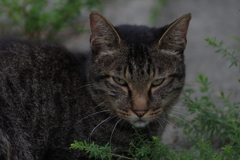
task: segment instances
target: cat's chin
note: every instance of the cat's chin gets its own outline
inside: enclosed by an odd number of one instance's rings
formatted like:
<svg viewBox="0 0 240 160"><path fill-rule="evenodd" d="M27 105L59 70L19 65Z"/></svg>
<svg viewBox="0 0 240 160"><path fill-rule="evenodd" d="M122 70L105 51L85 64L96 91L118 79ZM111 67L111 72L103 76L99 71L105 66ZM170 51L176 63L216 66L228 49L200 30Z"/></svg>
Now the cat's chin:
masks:
<svg viewBox="0 0 240 160"><path fill-rule="evenodd" d="M149 123L150 122L146 121L140 119L138 120L130 123L135 127L139 128L143 128L146 127L147 123L148 125Z"/></svg>

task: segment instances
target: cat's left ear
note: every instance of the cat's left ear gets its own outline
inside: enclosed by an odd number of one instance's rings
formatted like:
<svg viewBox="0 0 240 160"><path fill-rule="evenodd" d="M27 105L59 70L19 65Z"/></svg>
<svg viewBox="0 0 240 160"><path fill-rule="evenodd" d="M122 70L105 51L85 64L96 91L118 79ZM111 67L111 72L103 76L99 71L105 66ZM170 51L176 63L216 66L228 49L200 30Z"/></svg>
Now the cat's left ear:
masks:
<svg viewBox="0 0 240 160"><path fill-rule="evenodd" d="M91 47L95 54L95 52L97 52L101 53L102 52L109 52L109 53L115 48L120 45L121 41L121 39L114 27L104 16L99 13L95 11L92 11L90 14L90 31L91 29L90 43Z"/></svg>
<svg viewBox="0 0 240 160"><path fill-rule="evenodd" d="M184 50L187 42L186 37L190 20L191 20L191 14L187 14L185 15L184 15L175 21L171 24L169 26L162 36L158 42L158 48L164 52L168 53L169 54L174 54L183 53Z"/></svg>

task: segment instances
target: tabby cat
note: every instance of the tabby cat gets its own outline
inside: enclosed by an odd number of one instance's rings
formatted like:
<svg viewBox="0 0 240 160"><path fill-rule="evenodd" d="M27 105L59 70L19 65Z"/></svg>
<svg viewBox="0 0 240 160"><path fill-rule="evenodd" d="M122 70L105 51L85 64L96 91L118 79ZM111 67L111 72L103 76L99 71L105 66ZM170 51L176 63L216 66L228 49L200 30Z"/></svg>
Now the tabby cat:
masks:
<svg viewBox="0 0 240 160"><path fill-rule="evenodd" d="M114 27L107 19L97 12L93 11L90 15L90 23L91 35L90 39L91 51L87 54L74 54L59 45L7 39L0 40L0 160L65 160L88 159L88 155L81 151L68 149L75 140L81 141L85 140L103 145L109 142L112 148L117 148L116 152L121 153L125 150L131 140L132 126L139 128L150 136L155 135L161 135L167 122L168 113L177 100L184 84L185 70L183 53L186 45L186 36L191 15L186 14L169 25L159 28L150 28L145 26L125 25Z"/></svg>

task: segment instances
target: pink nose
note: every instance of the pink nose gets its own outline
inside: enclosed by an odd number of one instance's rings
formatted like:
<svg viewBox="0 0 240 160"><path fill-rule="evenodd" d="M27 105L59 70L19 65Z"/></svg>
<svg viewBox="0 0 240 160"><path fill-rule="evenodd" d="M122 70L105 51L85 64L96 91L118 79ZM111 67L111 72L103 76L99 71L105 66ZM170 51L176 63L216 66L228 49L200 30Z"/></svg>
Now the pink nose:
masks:
<svg viewBox="0 0 240 160"><path fill-rule="evenodd" d="M132 110L139 118L143 117L148 111L148 109L146 110Z"/></svg>

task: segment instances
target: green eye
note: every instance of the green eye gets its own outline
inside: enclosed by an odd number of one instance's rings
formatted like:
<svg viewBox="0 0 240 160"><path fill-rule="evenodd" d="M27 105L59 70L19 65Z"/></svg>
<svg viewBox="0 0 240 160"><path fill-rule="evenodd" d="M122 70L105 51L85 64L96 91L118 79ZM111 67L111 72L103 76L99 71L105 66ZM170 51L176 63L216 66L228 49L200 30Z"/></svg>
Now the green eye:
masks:
<svg viewBox="0 0 240 160"><path fill-rule="evenodd" d="M160 79L158 79L152 82L152 86L157 86L161 84L162 84L162 83L164 80L164 78Z"/></svg>
<svg viewBox="0 0 240 160"><path fill-rule="evenodd" d="M127 82L122 79L115 77L113 77L113 79L116 83L120 85L125 86L127 85Z"/></svg>

